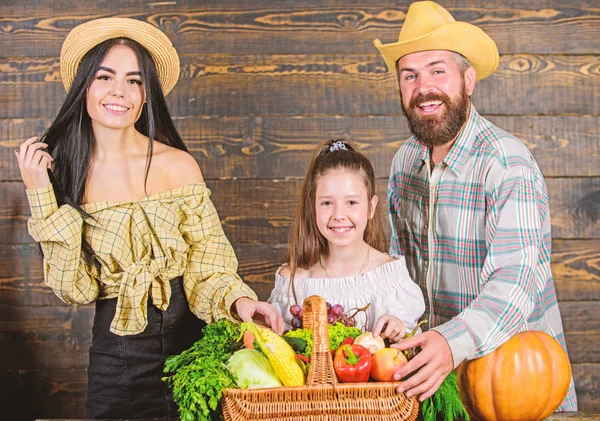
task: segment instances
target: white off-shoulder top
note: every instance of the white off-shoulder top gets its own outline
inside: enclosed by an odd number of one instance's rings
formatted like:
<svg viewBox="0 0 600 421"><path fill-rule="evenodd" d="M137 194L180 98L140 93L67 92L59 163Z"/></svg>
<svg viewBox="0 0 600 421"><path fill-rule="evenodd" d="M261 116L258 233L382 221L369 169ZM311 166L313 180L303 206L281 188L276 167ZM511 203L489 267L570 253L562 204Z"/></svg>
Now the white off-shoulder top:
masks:
<svg viewBox="0 0 600 421"><path fill-rule="evenodd" d="M302 306L304 299L312 295L319 295L332 305L339 304L344 307L345 312L354 308L361 308L371 303L367 311L358 313L355 319L357 327L370 332L380 315L391 314L402 320L408 330L412 330L426 309L421 288L410 278L403 256L393 256L395 260L384 264L361 275L337 278L313 278L295 279L294 283L299 306ZM282 314L285 324L285 329L290 329L292 316L289 310L291 305L295 304L289 278L283 277L280 273L284 265L278 269L275 275L274 287L268 300Z"/></svg>

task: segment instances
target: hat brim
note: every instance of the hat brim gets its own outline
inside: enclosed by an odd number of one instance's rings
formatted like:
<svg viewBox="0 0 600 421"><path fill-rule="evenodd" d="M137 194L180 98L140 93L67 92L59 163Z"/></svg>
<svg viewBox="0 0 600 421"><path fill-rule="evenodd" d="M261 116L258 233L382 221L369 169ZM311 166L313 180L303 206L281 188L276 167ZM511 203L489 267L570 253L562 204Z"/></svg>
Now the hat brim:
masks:
<svg viewBox="0 0 600 421"><path fill-rule="evenodd" d="M467 58L475 68L477 81L483 79L495 71L499 63L499 54L495 42L480 28L465 22L452 22L443 25L420 37L407 41L385 44L378 39L374 40L374 44L382 55L389 71L397 77L396 64L401 57L416 52L435 50L446 50L456 52Z"/></svg>
<svg viewBox="0 0 600 421"><path fill-rule="evenodd" d="M60 58L60 73L63 84L67 92L69 91L82 59L85 54L97 45L107 40L115 38L129 38L137 42L147 49L153 60L160 80L162 91L165 96L173 89L179 77L180 67L179 57L169 38L159 29L148 23L133 19L123 18L104 18L90 21L76 27L69 33L62 46Z"/></svg>

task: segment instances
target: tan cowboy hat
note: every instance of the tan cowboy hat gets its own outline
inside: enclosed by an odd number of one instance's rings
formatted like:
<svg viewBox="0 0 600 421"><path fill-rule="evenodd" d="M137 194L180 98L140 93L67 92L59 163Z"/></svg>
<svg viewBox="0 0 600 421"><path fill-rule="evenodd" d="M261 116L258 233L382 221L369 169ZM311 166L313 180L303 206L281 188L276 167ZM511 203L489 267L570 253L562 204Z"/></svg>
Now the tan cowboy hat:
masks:
<svg viewBox="0 0 600 421"><path fill-rule="evenodd" d="M74 79L83 56L95 46L107 40L122 37L131 39L137 42L147 49L154 61L160 81L163 93L166 97L175 85L179 77L180 65L179 57L169 38L160 30L152 25L135 19L121 18L103 18L86 22L72 29L66 38L61 49L60 62L60 72L64 87L68 93Z"/></svg>
<svg viewBox="0 0 600 421"><path fill-rule="evenodd" d="M393 72L397 78L396 63L402 57L410 53L432 50L446 50L456 52L467 58L471 63L476 71L477 80L483 79L491 74L497 67L499 63L499 54L495 42L481 29L471 24L464 22L457 22L446 9L431 1L422 1L412 3L409 8L397 43L384 44L378 39L374 40L374 44L383 56L389 71Z"/></svg>

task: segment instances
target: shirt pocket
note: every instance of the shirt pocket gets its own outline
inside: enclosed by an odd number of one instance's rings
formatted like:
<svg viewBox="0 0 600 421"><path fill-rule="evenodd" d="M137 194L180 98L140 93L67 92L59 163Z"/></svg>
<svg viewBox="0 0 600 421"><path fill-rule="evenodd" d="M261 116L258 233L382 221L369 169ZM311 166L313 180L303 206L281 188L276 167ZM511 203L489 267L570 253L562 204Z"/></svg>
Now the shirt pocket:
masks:
<svg viewBox="0 0 600 421"><path fill-rule="evenodd" d="M394 228L397 235L398 243L401 252L404 256L413 254L413 249L417 240L416 236L418 233L418 223L415 216L414 210L409 209L406 203L401 203L393 219Z"/></svg>

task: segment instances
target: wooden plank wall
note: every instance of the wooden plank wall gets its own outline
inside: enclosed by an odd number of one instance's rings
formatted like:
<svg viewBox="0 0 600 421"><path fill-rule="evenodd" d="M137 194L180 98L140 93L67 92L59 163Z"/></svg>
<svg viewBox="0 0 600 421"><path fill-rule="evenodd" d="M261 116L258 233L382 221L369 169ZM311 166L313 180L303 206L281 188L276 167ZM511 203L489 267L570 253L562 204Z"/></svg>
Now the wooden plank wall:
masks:
<svg viewBox="0 0 600 421"><path fill-rule="evenodd" d="M182 70L178 85L167 98L178 127L202 169L226 231L239 257L241 274L264 299L269 295L274 271L282 261L297 195L314 144L326 138L344 138L358 142L375 164L382 196L393 154L409 133L399 105L396 85L371 41L378 37L387 43L396 40L410 1L309 0L301 2L264 0L178 1L108 0L21 0L17 2L3 1L0 22L0 269L0 391L4 420L82 417L86 376L85 372L93 308L89 306L72 307L62 304L43 283L40 250L26 233L27 203L12 150L22 141L47 129L65 96L59 75L59 53L63 39L72 27L91 18L119 16L141 19L163 28L181 54ZM553 268L581 410L600 412L600 223L599 117L600 113L600 7L598 0L567 1L560 0L439 0L458 19L476 23L495 39L502 57L498 71L477 85L474 102L482 114L526 142L546 176L551 202L553 233Z"/></svg>

